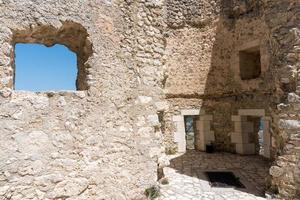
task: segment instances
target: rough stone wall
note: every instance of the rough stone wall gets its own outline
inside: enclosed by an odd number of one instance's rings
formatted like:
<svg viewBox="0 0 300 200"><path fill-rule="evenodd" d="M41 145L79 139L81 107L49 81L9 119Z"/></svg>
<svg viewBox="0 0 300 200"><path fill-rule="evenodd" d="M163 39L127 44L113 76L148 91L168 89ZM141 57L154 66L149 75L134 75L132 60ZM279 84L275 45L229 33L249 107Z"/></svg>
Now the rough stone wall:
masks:
<svg viewBox="0 0 300 200"><path fill-rule="evenodd" d="M299 67L300 59L299 55L300 37L300 2L290 0L288 1L281 1L279 2L267 1L266 11L266 15L265 19L271 31L270 36L270 42L272 45L272 64L276 77L276 89L281 95L280 103L277 106L276 118L275 122L277 131L275 136L277 144L277 156L273 166L270 170L273 185L276 186L281 197L286 199L300 196L300 153L299 148L300 144L299 125L300 120L299 115Z"/></svg>
<svg viewBox="0 0 300 200"><path fill-rule="evenodd" d="M255 0L247 1L234 0L230 1L209 1L199 0L197 1L166 1L164 16L167 27L165 31L166 39L166 61L165 92L170 106L169 111L165 113L169 121L180 109L193 108L199 108L213 115L212 129L215 133L216 139L215 144L218 150L234 152L234 147L230 140L230 134L233 130L233 124L231 120L231 115L236 115L239 109L264 109L267 116L271 117L272 151L271 155L274 165L270 170L272 178L270 189L274 192L278 192L283 199L292 198L300 195L299 188L299 118L298 114L299 106L299 26L300 22L299 13L299 2L293 0L283 1L259 1ZM239 76L237 59L239 50L248 47L252 42L257 42L262 58L262 71L260 77L254 80L242 81ZM174 146L172 139L172 123L168 121L165 133L165 145ZM193 12L200 4L201 11ZM209 6L211 2L216 5L212 8ZM207 12L212 14L206 16Z"/></svg>
<svg viewBox="0 0 300 200"><path fill-rule="evenodd" d="M161 152L161 143L156 103L161 101L162 92L161 88L164 42L160 28L161 5L160 1L143 0L137 1L109 1L105 0L89 1L68 1L64 0L30 1L0 0L0 95L0 129L1 135L0 150L0 199L130 199L142 197L144 190L156 183L158 157ZM42 27L50 27L59 31L65 22L73 22L81 25L86 31L93 51L86 63L86 90L80 91L34 93L34 92L13 91L14 61L14 43L23 40L13 41L17 33L35 31ZM45 39L48 36L45 30Z"/></svg>
<svg viewBox="0 0 300 200"><path fill-rule="evenodd" d="M230 115L236 115L239 109L265 109L267 116L271 116L273 144L272 157L275 161L271 169L273 192L277 189L282 198L292 198L300 194L299 127L299 79L300 4L295 0L278 1L240 0L223 1L215 0L136 0L59 1L49 0L41 2L20 0L0 0L0 114L0 131L2 135L0 145L0 199L126 199L139 198L147 187L156 184L158 159L163 150L161 143L168 149L176 147L173 141L174 125L171 118L183 109L198 108L213 116L212 128L216 136L215 146L218 150L235 152L229 136L233 129ZM65 44L79 56L79 74L77 86L80 91L38 93L13 91L14 72L14 42L38 42L49 45L56 42ZM263 70L259 79L244 82L239 78L237 58L239 50L257 40L263 57ZM88 49L82 49L64 37L63 31L66 24L79 24L84 34L79 41ZM44 32L46 37L55 37L47 40L42 40ZM62 33L61 40L55 38Z"/></svg>
<svg viewBox="0 0 300 200"><path fill-rule="evenodd" d="M221 1L199 1L166 1L164 19L167 26L165 31L166 39L166 55L165 92L170 104L170 111L165 115L169 115L169 122L177 106L181 109L187 109L193 107L200 108L208 114L213 114L215 119L213 122L212 127L216 135L216 145L219 150L233 151L233 147L230 141L229 135L232 130L231 115L236 114L239 107L242 108L259 108L268 109L268 106L263 103L256 101L253 107L246 103L244 105L236 100L246 98L239 95L245 92L251 94L253 90L260 90L262 96L265 92L270 93L272 87L269 83L270 75L265 71L259 80L245 82L234 78L237 74L232 67L239 48L254 40L260 40L262 45L266 52L268 48L267 40L268 38L268 29L259 12L251 13L246 16L239 17L241 13L237 16L236 11L238 4L233 2L229 3ZM170 138L174 130L169 124L165 135L169 135L167 144L173 145ZM188 102L202 102L197 105ZM198 25L192 23L198 20Z"/></svg>
<svg viewBox="0 0 300 200"><path fill-rule="evenodd" d="M169 0L165 2L164 20L167 26L166 33L166 77L167 77L165 86L166 94L169 95L183 94L183 95L203 93L206 80L210 68L211 58L211 54L215 38L216 26L216 20L218 19L219 7L218 1L189 1Z"/></svg>

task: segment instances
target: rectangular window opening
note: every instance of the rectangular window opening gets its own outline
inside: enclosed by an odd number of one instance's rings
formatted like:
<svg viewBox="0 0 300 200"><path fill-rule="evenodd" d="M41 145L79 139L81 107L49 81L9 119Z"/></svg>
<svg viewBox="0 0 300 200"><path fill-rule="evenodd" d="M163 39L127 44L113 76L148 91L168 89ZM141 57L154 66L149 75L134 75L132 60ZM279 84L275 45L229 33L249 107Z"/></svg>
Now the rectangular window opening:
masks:
<svg viewBox="0 0 300 200"><path fill-rule="evenodd" d="M36 43L17 43L15 46L15 69L14 86L15 90L21 90L38 92L51 91L58 91L77 90L76 83L77 76L78 72L77 63L77 55L65 46L64 45L56 44L50 47L46 47L45 45Z"/></svg>
<svg viewBox="0 0 300 200"><path fill-rule="evenodd" d="M194 118L197 116L184 116L185 129L186 137L186 148L187 150L191 150L195 149L195 132L194 134L195 126L195 122L196 122Z"/></svg>
<svg viewBox="0 0 300 200"><path fill-rule="evenodd" d="M250 48L239 52L240 68L240 76L242 80L249 80L258 78L261 74L261 60L260 47L258 46L259 47Z"/></svg>

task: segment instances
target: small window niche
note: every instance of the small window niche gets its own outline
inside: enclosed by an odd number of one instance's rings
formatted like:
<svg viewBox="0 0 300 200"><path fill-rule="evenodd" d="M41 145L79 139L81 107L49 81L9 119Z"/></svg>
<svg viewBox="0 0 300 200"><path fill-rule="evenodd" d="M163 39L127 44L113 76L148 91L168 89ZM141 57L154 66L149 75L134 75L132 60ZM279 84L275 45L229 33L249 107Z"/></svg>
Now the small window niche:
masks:
<svg viewBox="0 0 300 200"><path fill-rule="evenodd" d="M89 89L87 78L89 74L87 74L89 66L87 61L92 54L92 45L88 38L87 30L81 25L77 23L68 21L62 23L62 26L58 28L50 26L39 26L33 27L23 30L18 30L14 31L13 39L14 51L15 54L13 66L14 78L14 90L21 90L39 92L75 90L81 91Z"/></svg>
<svg viewBox="0 0 300 200"><path fill-rule="evenodd" d="M239 54L240 75L240 76L242 80L248 80L255 79L259 77L260 77L262 69L261 64L261 58L260 47L259 46L255 47L254 47L240 51Z"/></svg>

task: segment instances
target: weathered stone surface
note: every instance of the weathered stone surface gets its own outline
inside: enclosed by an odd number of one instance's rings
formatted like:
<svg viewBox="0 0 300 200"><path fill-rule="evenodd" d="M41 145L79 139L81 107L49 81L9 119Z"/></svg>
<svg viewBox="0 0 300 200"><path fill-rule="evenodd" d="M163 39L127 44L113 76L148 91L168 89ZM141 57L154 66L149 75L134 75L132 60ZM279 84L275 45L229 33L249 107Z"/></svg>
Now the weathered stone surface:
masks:
<svg viewBox="0 0 300 200"><path fill-rule="evenodd" d="M84 192L87 188L89 184L87 179L83 178L70 178L58 183L55 187L53 191L49 195L49 197L54 199L61 198L66 198L75 197Z"/></svg>
<svg viewBox="0 0 300 200"><path fill-rule="evenodd" d="M273 177L278 178L279 177L284 173L282 168L276 166L272 166L270 169L270 173Z"/></svg>
<svg viewBox="0 0 300 200"><path fill-rule="evenodd" d="M197 111L195 118L204 115L212 115L211 129L214 133L213 144L216 150L237 153L230 133L234 132L232 117L238 115L241 109L263 110L263 112L246 114L252 116L268 118L272 141L270 157L274 165L269 171L273 178L265 183L279 192L279 197L286 199L295 197L299 192L299 178L300 80L299 66L300 32L299 22L300 4L295 0L278 1L236 0L227 1L213 0L122 0L118 1L106 0L68 1L0 0L0 130L1 134L0 151L0 199L141 199L145 189L157 184L157 171L169 164L165 157L160 157L163 152L175 153L179 148L176 134L179 128L182 134L180 139L185 143L184 116L193 115L182 111L191 110ZM57 43L65 45L77 55L78 63L77 91L49 91L40 93L14 90L15 61L14 54L14 44L20 42L40 43L50 46ZM260 63L259 76L252 79L242 80L240 63L246 63L241 53L255 54L255 60ZM175 127L180 121L181 127ZM189 163L191 167L197 164Z"/></svg>
<svg viewBox="0 0 300 200"><path fill-rule="evenodd" d="M0 130L1 134L0 151L0 199L138 199L144 196L145 189L157 183L157 173L158 159L162 153L157 109L155 103L164 101L162 92L164 41L162 29L162 1L139 1L135 3L128 1L93 1L69 0L57 1L49 0L41 2L22 0L20 1L0 1L0 69ZM40 43L49 46L59 43L66 46L77 55L78 73L76 86L79 91L53 91L39 92L15 91L13 82L15 73L14 60L14 44L19 43Z"/></svg>

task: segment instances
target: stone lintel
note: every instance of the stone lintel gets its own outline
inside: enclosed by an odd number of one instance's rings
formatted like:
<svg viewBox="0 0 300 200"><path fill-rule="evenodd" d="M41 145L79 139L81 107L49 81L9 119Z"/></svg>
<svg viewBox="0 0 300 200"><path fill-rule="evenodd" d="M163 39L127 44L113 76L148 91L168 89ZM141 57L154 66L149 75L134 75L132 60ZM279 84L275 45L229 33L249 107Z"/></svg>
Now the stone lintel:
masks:
<svg viewBox="0 0 300 200"><path fill-rule="evenodd" d="M199 118L200 121L212 121L213 120L213 116L211 115L201 115Z"/></svg>
<svg viewBox="0 0 300 200"><path fill-rule="evenodd" d="M238 112L239 115L246 116L261 116L261 117L265 116L265 110L263 109L239 109Z"/></svg>

